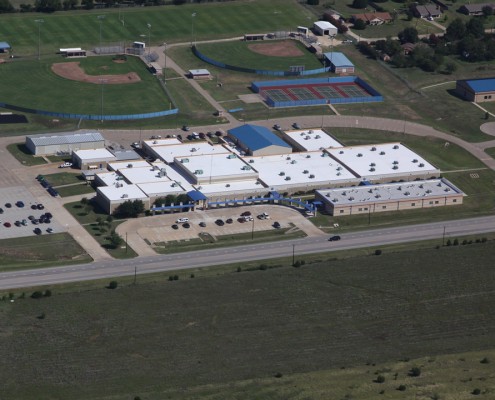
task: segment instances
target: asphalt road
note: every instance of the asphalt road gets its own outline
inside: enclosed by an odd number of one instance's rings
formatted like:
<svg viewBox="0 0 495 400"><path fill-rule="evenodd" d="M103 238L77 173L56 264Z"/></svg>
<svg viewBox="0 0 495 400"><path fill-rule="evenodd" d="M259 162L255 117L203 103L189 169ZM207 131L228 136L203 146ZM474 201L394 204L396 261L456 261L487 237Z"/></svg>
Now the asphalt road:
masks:
<svg viewBox="0 0 495 400"><path fill-rule="evenodd" d="M133 275L136 269L138 274L179 270L240 262L281 257L291 257L294 249L296 257L306 254L357 248L438 238L440 245L445 232L445 239L465 236L471 234L480 234L495 231L495 216L475 218L380 229L375 229L343 234L341 240L336 242L328 242L328 236L315 237L277 242L221 248L215 249L138 258L130 260L118 260L104 261L74 266L49 268L0 273L0 290L98 279Z"/></svg>

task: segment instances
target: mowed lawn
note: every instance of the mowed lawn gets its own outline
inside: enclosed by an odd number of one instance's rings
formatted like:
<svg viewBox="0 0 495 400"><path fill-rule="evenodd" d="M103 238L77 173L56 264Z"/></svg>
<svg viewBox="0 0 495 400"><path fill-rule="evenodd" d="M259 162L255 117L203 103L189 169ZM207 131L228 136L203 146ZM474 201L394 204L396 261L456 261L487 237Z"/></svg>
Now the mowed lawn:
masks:
<svg viewBox="0 0 495 400"><path fill-rule="evenodd" d="M248 42L240 41L217 43L201 44L197 46L198 50L203 54L215 60L230 65L248 68L264 70L273 70L288 71L290 66L305 66L305 70L323 68L322 63L299 42L292 40L288 40L284 42L289 46L295 46L301 51L302 55L289 57L271 56L263 55L251 50L249 47L253 45L269 47L280 43L279 41L257 42Z"/></svg>
<svg viewBox="0 0 495 400"><path fill-rule="evenodd" d="M493 260L494 254L493 242L482 244L428 249L361 257L344 260L326 259L296 269L288 266L272 269L229 273L192 278L189 271L177 272L180 280L168 281L168 274L157 276L154 282L127 286L121 284L118 289L93 288L74 289L51 287L52 297L37 300L16 298L15 303L0 303L2 345L0 349L3 397L21 399L134 399L195 398L194 391L202 386L203 395L213 398L278 399L340 398L352 388L340 387L339 397L323 396L311 380L297 387L288 382L282 395L267 387L248 385L243 397L232 397L233 384L242 380L272 378L278 373L289 379L291 374L367 365L374 373L380 363L468 351L484 351L492 348L495 317L492 311L495 301ZM386 398L410 398L424 390L418 378L406 392L406 396ZM448 390L450 382L436 382L435 390ZM372 384L373 375L363 378L368 386ZM472 382L485 388L489 382ZM376 395L380 388L372 385L371 389ZM423 374L427 376L428 366L423 366ZM365 393L355 399L368 399Z"/></svg>
<svg viewBox="0 0 495 400"><path fill-rule="evenodd" d="M280 30L295 29L299 25L308 23L308 17L311 21L315 18L309 11L298 5L295 0L256 0L247 2L231 2L142 8L138 7L121 10L112 9L70 12L59 12L52 14L17 14L0 16L0 37L11 44L17 54L37 56L38 47L38 27L34 20L41 17L44 21L40 28L42 54L52 54L60 48L67 47L80 47L91 49L99 44L100 22L98 15L105 15L101 23L102 43L130 42L148 40L148 29L147 24L151 24L150 37L152 45L175 42L190 42L192 29L196 40L241 36L246 33L269 32Z"/></svg>
<svg viewBox="0 0 495 400"><path fill-rule="evenodd" d="M120 114L129 114L159 111L169 109L169 101L161 86L154 76L148 72L145 65L138 57L128 57L126 63L115 63L109 55L104 57L91 57L76 60L88 75L137 73L142 81L128 84L99 84L79 82L63 78L52 72L51 67L53 63L68 62L75 62L66 60L61 57L46 59L40 61L26 60L10 63L2 64L0 68L0 79L3 83L0 95L0 101L13 105L47 111L84 114L93 114L100 115L102 111L105 115Z"/></svg>

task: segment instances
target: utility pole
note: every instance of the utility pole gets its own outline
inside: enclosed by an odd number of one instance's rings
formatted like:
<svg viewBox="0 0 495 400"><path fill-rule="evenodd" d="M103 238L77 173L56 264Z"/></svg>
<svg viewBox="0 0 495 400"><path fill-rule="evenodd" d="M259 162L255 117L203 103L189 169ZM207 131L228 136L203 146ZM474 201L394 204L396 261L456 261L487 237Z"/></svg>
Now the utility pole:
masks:
<svg viewBox="0 0 495 400"><path fill-rule="evenodd" d="M99 21L99 54L101 54L102 48L102 24L103 20L105 17L105 15L100 15L96 17Z"/></svg>
<svg viewBox="0 0 495 400"><path fill-rule="evenodd" d="M293 249L292 256L292 266L296 265L295 264L295 244L292 244Z"/></svg>
<svg viewBox="0 0 495 400"><path fill-rule="evenodd" d="M45 22L44 21L43 19L38 19L34 22L37 23L38 27L38 60L40 60L41 56L41 35L40 37L41 29L41 24Z"/></svg>

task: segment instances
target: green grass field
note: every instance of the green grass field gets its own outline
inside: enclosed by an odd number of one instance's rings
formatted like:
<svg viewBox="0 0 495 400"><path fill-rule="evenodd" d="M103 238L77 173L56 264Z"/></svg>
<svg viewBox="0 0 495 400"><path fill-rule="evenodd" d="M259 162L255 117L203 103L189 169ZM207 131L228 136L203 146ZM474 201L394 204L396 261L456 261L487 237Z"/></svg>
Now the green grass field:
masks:
<svg viewBox="0 0 495 400"><path fill-rule="evenodd" d="M128 57L127 62L121 64L113 62L111 57L90 57L78 60L81 66L89 75L112 74L121 74L129 72L136 72L142 81L129 84L96 84L72 81L61 77L51 71L52 63L66 62L65 58L52 58L39 61L25 61L2 64L0 70L0 79L5 82L0 95L1 101L13 105L50 111L98 115L105 114L130 114L165 110L169 109L169 101L161 86L154 76L149 73L141 60L135 57ZM25 83L28 76L30 80L29 86Z"/></svg>
<svg viewBox="0 0 495 400"><path fill-rule="evenodd" d="M429 399L436 392L443 399L468 399L472 390L478 387L487 392L486 399L494 392L492 364L479 363L484 357L493 358L494 303L493 276L494 243L461 246L364 256L343 260L321 256L320 261L296 268L286 266L260 271L203 275L199 271L192 280L189 271L177 272L180 280L168 282L169 273L155 275L154 282L127 285L120 282L117 290L104 289L110 279L97 288L79 285L80 289L50 287L53 296L40 299L16 299L21 291L14 293L15 303L0 302L2 345L0 349L3 397L24 399L132 399L136 396L147 400L204 398L209 399L394 399ZM421 367L421 377L413 378L406 376L413 366ZM379 373L386 377L384 384L373 383ZM408 387L404 393L395 389L402 383Z"/></svg>
<svg viewBox="0 0 495 400"><path fill-rule="evenodd" d="M42 157L35 157L27 148L24 143L15 143L7 146L7 150L22 164L26 166L42 165L47 163Z"/></svg>
<svg viewBox="0 0 495 400"><path fill-rule="evenodd" d="M304 65L307 70L323 68L322 63L299 42L292 40L282 42L291 45L296 45L302 54L299 56L286 57L272 56L266 56L253 51L248 47L253 45L269 47L280 42L276 41L271 41L260 43L253 43L241 41L205 44L201 44L197 46L198 50L203 54L217 61L223 62L230 65L255 69L288 71L290 66L299 65Z"/></svg>
<svg viewBox="0 0 495 400"><path fill-rule="evenodd" d="M194 30L194 39L199 40L240 36L246 33L269 32L288 29L306 23L309 17L314 18L310 12L301 7L293 0L256 0L247 2L242 1L234 2L159 7L133 8L121 10L119 19L119 10L115 9L69 12L60 12L42 15L44 22L40 27L41 51L43 55L52 54L60 48L69 47L81 47L90 50L99 44L100 25L98 15L105 15L101 23L101 36L103 44L113 44L119 42L148 41L148 32L147 23L151 25L150 36L152 46L163 43L191 42L191 31ZM38 50L38 27L34 20L40 18L41 14L14 14L0 16L0 37L11 44L15 54L36 57ZM191 16L196 11L196 17Z"/></svg>
<svg viewBox="0 0 495 400"><path fill-rule="evenodd" d="M69 234L63 233L56 233L49 235L44 235L33 237L21 237L13 239L8 239L0 240L0 270L5 271L22 268L37 268L48 267L71 264L78 264L92 261L91 258Z"/></svg>

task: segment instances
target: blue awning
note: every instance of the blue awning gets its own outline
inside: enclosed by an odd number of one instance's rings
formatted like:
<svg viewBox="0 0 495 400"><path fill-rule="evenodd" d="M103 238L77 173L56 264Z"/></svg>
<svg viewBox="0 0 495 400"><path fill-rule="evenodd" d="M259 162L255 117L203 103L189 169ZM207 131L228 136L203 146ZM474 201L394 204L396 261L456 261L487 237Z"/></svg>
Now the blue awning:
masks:
<svg viewBox="0 0 495 400"><path fill-rule="evenodd" d="M203 200L207 200L207 198L202 192L195 190L191 191L190 190L187 194L190 199L195 202Z"/></svg>

